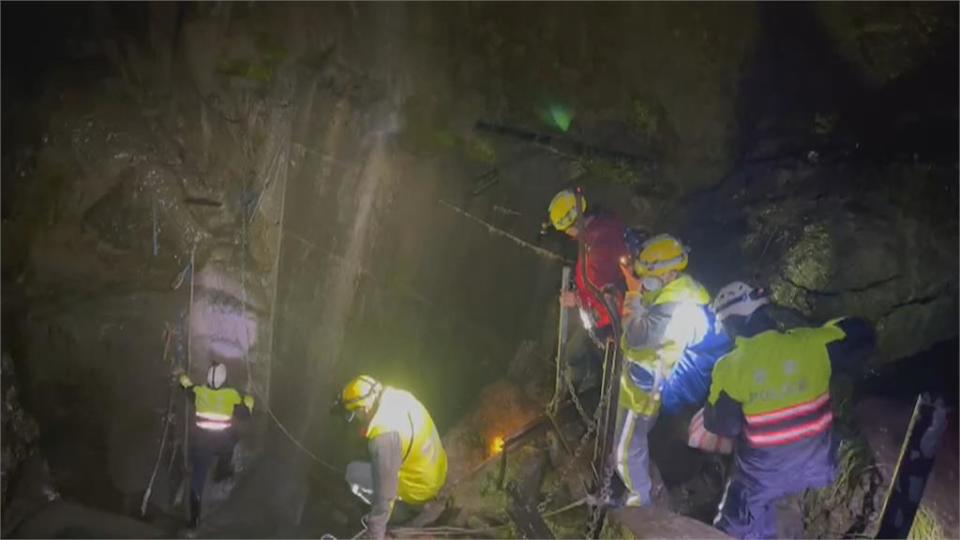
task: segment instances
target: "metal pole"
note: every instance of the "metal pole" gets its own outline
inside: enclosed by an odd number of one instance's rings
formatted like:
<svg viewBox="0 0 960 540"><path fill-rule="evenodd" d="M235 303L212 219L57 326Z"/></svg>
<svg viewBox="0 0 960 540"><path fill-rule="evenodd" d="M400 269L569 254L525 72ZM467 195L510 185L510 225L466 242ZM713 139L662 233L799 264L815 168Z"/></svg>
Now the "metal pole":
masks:
<svg viewBox="0 0 960 540"><path fill-rule="evenodd" d="M934 400L926 395L920 395L917 400L901 450L900 455L881 514L877 538L907 538L920 504L927 479L933 467L936 455L946 424L946 408L941 398Z"/></svg>
<svg viewBox="0 0 960 540"><path fill-rule="evenodd" d="M548 406L548 412L551 416L556 413L561 397L565 389L565 364L563 356L564 347L566 343L568 331L567 332L569 308L564 307L561 303L559 315L558 338L557 350L555 359L556 365L556 372L555 389L553 397ZM562 268L561 294L571 291L570 277L571 269L568 265Z"/></svg>

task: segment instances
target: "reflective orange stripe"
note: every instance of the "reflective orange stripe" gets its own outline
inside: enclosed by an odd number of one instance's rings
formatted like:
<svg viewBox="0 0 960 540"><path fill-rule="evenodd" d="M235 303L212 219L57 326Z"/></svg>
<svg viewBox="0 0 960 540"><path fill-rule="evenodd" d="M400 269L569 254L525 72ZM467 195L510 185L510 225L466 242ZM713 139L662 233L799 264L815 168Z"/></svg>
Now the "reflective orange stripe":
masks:
<svg viewBox="0 0 960 540"><path fill-rule="evenodd" d="M748 431L746 433L746 437L748 441L752 446L759 447L776 446L788 444L812 437L826 431L832 424L833 416L832 411L828 411L816 420L796 426L778 431L768 432L760 434L753 434Z"/></svg>
<svg viewBox="0 0 960 540"><path fill-rule="evenodd" d="M749 426L762 426L787 420L815 411L826 403L829 399L829 393L825 393L813 400L803 403L771 412L753 415L747 415L746 420Z"/></svg>

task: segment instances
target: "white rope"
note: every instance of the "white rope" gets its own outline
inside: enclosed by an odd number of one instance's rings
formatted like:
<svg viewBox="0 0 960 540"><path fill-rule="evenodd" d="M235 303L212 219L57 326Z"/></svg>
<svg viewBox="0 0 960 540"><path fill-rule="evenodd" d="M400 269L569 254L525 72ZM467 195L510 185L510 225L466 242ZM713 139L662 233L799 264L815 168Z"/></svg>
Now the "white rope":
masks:
<svg viewBox="0 0 960 540"><path fill-rule="evenodd" d="M438 200L440 204L449 208L455 212L465 217L486 227L489 233L507 238L520 246L531 250L542 257L564 263L568 262L565 258L553 252L535 245L497 227L480 218L473 215L459 207L443 200Z"/></svg>
<svg viewBox="0 0 960 540"><path fill-rule="evenodd" d="M168 400L168 404L165 415L163 419L164 425L162 433L160 446L155 464L146 490L143 497L140 510L141 517L145 516L146 510L159 469L166 444L170 426L173 419L174 390L171 383L170 394ZM169 326L166 325L164 335L164 345L162 355L162 362L167 359L173 332Z"/></svg>
<svg viewBox="0 0 960 540"><path fill-rule="evenodd" d="M268 404L264 404L264 408L270 417L285 436L298 448L313 460L331 471L339 474L343 473L342 469L336 467L323 460L303 445L297 438L293 436L285 426L279 419ZM254 381L253 385L254 393L259 397L263 394Z"/></svg>

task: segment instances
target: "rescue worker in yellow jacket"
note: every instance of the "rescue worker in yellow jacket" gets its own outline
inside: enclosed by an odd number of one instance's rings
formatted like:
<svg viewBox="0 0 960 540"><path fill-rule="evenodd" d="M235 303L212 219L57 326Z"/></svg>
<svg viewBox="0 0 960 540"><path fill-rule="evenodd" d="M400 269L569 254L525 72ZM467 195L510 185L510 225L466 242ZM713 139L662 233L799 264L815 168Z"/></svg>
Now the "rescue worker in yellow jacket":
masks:
<svg viewBox="0 0 960 540"><path fill-rule="evenodd" d="M447 472L447 457L433 420L422 404L409 392L384 385L368 375L361 375L351 380L343 389L336 404L346 415L348 422L359 420L364 434L368 441L371 462L352 462L347 466L346 479L353 493L372 506L366 520L367 536L376 539L383 538L396 505L408 514L421 509L436 498L445 484Z"/></svg>
<svg viewBox="0 0 960 540"><path fill-rule="evenodd" d="M193 393L195 398L195 420L191 430L190 459L191 465L190 528L196 528L201 512L201 501L208 471L214 460L218 461L215 477L216 482L223 480L233 475L232 455L238 439L233 423L234 416L248 416L252 413L255 401L253 396L247 395L242 396L235 388L227 387L227 368L223 363L213 362L208 369L205 386L196 386L184 372L177 372L179 383L182 388Z"/></svg>
<svg viewBox="0 0 960 540"><path fill-rule="evenodd" d="M715 364L708 402L704 412L704 428L716 434L736 439L734 468L714 523L719 529L736 538L777 538L785 535L778 530L776 501L787 496L830 485L836 476L838 438L834 435L830 388L831 377L840 371L856 375L876 344L876 333L869 321L854 317L838 318L819 327L800 327L781 332L768 312L770 301L762 290L741 282L734 282L721 289L715 301L715 311L730 335L735 337L735 348Z"/></svg>
<svg viewBox="0 0 960 540"><path fill-rule="evenodd" d="M623 328L621 347L624 361L621 378L615 456L618 472L628 491L625 504L629 506L650 505L652 487L647 439L664 402L676 409L686 405L699 406L696 402L705 399L709 381L703 381L701 363L710 366L706 370L707 378L718 354L714 349L726 350L730 341L720 334L709 307L709 294L701 284L683 272L688 265L688 249L672 236L664 234L647 239L631 267L622 267L629 288L624 303ZM687 369L675 370L679 364Z"/></svg>

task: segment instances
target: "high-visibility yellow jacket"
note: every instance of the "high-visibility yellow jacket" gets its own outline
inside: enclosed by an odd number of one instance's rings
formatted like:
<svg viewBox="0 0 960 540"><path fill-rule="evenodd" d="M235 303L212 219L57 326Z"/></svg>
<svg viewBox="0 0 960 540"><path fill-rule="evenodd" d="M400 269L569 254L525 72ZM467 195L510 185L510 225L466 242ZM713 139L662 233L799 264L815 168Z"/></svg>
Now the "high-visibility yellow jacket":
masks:
<svg viewBox="0 0 960 540"><path fill-rule="evenodd" d="M660 290L640 296L628 297L624 307L632 312L625 318L621 346L624 362L621 375L620 406L650 417L660 411L659 395L663 382L667 379L687 347L698 343L707 335L710 325L706 312L710 299L707 290L689 275L682 274Z"/></svg>
<svg viewBox="0 0 960 540"><path fill-rule="evenodd" d="M400 500L412 504L420 504L434 499L445 484L447 471L447 457L434 422L425 408L413 395L408 392L390 387L385 387L377 409L367 428L366 437L370 439L389 432L396 432L401 439L402 462L399 472L399 479L397 495Z"/></svg>
<svg viewBox="0 0 960 540"><path fill-rule="evenodd" d="M252 396L243 396L235 389L231 387L223 387L219 389L214 389L207 386L195 386L187 375L181 375L180 384L184 389L192 391L195 397L195 405L196 425L202 429L217 431L229 428L231 426L236 406L243 404L247 409L251 413L255 402Z"/></svg>

